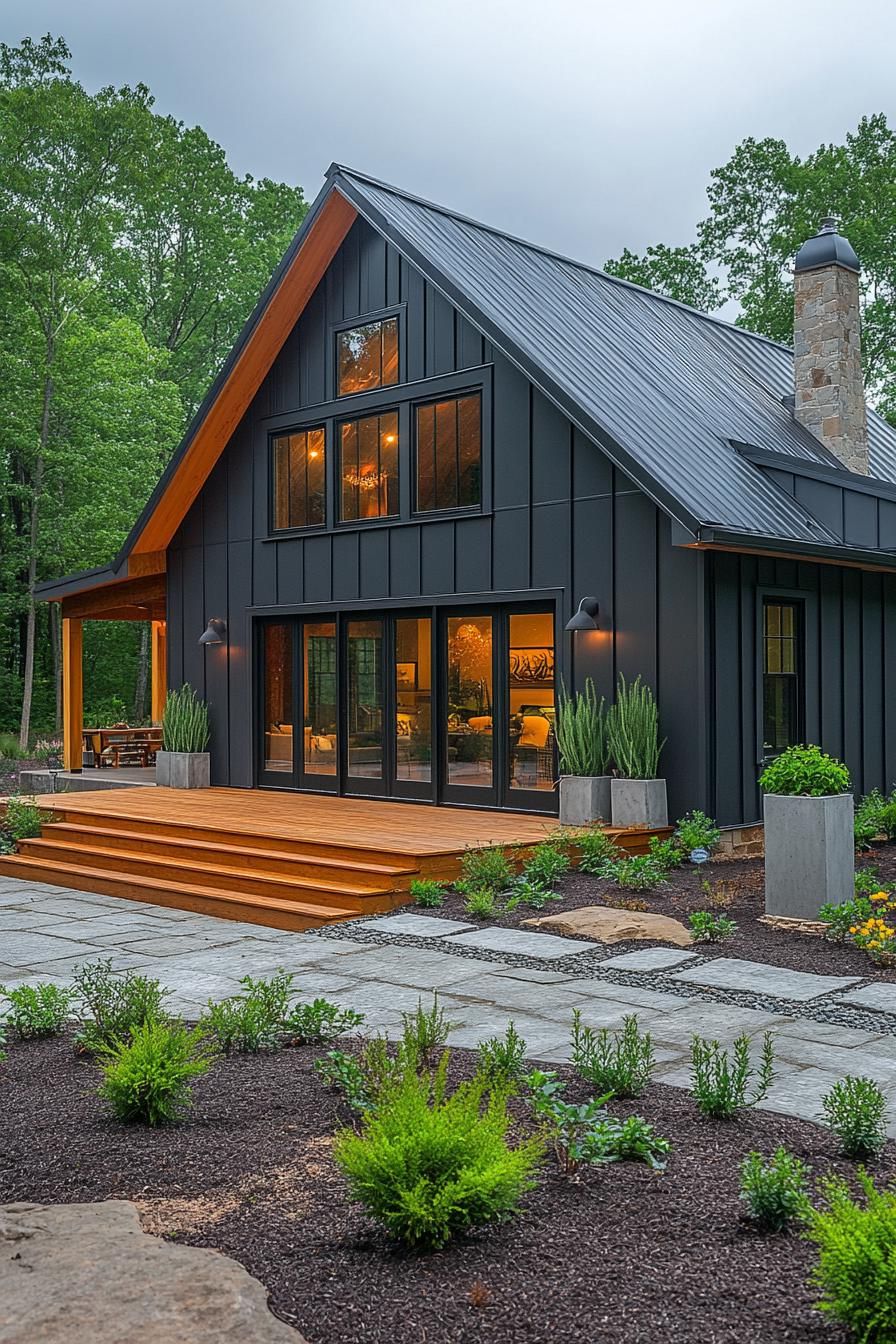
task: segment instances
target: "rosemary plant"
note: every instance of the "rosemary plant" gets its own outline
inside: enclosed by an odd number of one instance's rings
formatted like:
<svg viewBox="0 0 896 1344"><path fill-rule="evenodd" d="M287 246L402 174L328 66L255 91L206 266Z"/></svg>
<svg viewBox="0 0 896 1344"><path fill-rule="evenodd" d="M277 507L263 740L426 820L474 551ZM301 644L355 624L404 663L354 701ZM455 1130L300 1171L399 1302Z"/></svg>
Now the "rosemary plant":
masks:
<svg viewBox="0 0 896 1344"><path fill-rule="evenodd" d="M602 776L609 772L609 757L606 716L603 697L598 699L593 681L590 677L585 680L585 690L570 696L563 685L559 690L555 727L558 745L561 774L576 776Z"/></svg>
<svg viewBox="0 0 896 1344"><path fill-rule="evenodd" d="M620 774L627 779L657 779L659 756L666 741L660 742L657 705L652 690L637 677L630 685L626 683L624 676L620 673L615 704L607 712L607 735L611 755Z"/></svg>
<svg viewBox="0 0 896 1344"><path fill-rule="evenodd" d="M162 718L163 749L167 752L200 753L205 750L209 740L208 708L189 684L185 684L178 690L169 692Z"/></svg>

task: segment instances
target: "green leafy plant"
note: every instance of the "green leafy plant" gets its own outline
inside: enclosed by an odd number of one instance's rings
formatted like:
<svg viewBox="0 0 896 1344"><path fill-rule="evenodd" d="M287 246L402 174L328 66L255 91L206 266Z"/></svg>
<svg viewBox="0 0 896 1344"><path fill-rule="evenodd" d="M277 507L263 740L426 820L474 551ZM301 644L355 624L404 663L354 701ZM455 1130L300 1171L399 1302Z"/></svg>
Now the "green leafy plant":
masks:
<svg viewBox="0 0 896 1344"><path fill-rule="evenodd" d="M196 753L204 752L208 744L210 733L208 707L188 683L168 693L162 717L163 749L167 752Z"/></svg>
<svg viewBox="0 0 896 1344"><path fill-rule="evenodd" d="M578 865L581 871L596 876L605 876L608 869L620 856L620 852L614 842L605 831L596 829L581 833L576 839L579 850L579 860Z"/></svg>
<svg viewBox="0 0 896 1344"><path fill-rule="evenodd" d="M567 849L547 842L537 846L523 866L521 877L535 883L549 888L568 872L571 866L571 860Z"/></svg>
<svg viewBox="0 0 896 1344"><path fill-rule="evenodd" d="M10 797L5 804L4 829L13 842L39 837L45 824L52 820L52 813L39 807L34 797Z"/></svg>
<svg viewBox="0 0 896 1344"><path fill-rule="evenodd" d="M510 1020L503 1036L495 1036L480 1042L477 1051L477 1070L486 1080L489 1086L502 1086L509 1089L515 1086L522 1077L526 1050L526 1043L516 1030L514 1022Z"/></svg>
<svg viewBox="0 0 896 1344"><path fill-rule="evenodd" d="M878 875L877 869L873 867L860 868L855 871L855 889L856 895L869 894L879 891L883 885Z"/></svg>
<svg viewBox="0 0 896 1344"><path fill-rule="evenodd" d="M808 1170L805 1163L780 1146L767 1162L758 1152L750 1152L740 1165L740 1198L746 1205L751 1219L764 1231L782 1232L805 1208L807 1201L807 1184Z"/></svg>
<svg viewBox="0 0 896 1344"><path fill-rule="evenodd" d="M398 1080L386 1087L375 1110L362 1115L362 1133L346 1130L337 1136L333 1157L348 1180L350 1193L391 1236L409 1246L437 1250L471 1228L506 1219L517 1210L523 1194L534 1185L533 1174L543 1154L543 1142L536 1136L511 1147L508 1141L511 1120L503 1093L478 1076L449 1093L446 1081L448 1058L445 1054L434 1075L420 1075L406 1067Z"/></svg>
<svg viewBox="0 0 896 1344"><path fill-rule="evenodd" d="M297 1044L311 1043L316 1044L327 1044L361 1026L364 1021L364 1014L340 1007L323 998L316 998L312 1001L294 1004L284 1016L281 1025L287 1037Z"/></svg>
<svg viewBox="0 0 896 1344"><path fill-rule="evenodd" d="M0 760L11 760L15 761L28 759L28 752L20 748L18 735L12 732L0 731Z"/></svg>
<svg viewBox="0 0 896 1344"><path fill-rule="evenodd" d="M410 894L416 906L426 908L437 908L442 906L444 902L444 889L442 884L432 879L415 879L410 884Z"/></svg>
<svg viewBox="0 0 896 1344"><path fill-rule="evenodd" d="M658 863L648 854L637 854L626 856L616 861L606 875L618 885L628 890L643 891L652 890L664 883L668 875L668 870Z"/></svg>
<svg viewBox="0 0 896 1344"><path fill-rule="evenodd" d="M692 810L677 821L674 836L674 841L683 857L687 858L694 850L703 849L712 854L717 848L721 839L721 830L716 826L715 822L700 810Z"/></svg>
<svg viewBox="0 0 896 1344"><path fill-rule="evenodd" d="M754 1106L767 1095L774 1075L774 1053L771 1033L765 1033L759 1067L754 1071L750 1061L750 1037L745 1032L734 1040L731 1053L721 1047L718 1041L693 1036L691 1047L691 1063L692 1069L691 1092L699 1111L707 1117L715 1119L729 1119L745 1108ZM748 1098L747 1091L755 1075L754 1094Z"/></svg>
<svg viewBox="0 0 896 1344"><path fill-rule="evenodd" d="M252 1053L264 1050L276 1050L281 1046L285 1020L289 1013L289 1001L293 993L294 975L281 970L268 979L245 976L240 979L241 993L218 1002L210 1001L200 1020L200 1027L215 1040L223 1053Z"/></svg>
<svg viewBox="0 0 896 1344"><path fill-rule="evenodd" d="M656 1170L662 1170L670 1147L668 1141L655 1135L651 1127L642 1117L633 1116L622 1122L610 1116L605 1107L611 1093L573 1105L562 1099L566 1084L558 1079L555 1071L532 1070L525 1079L534 1114L544 1123L547 1137L552 1146L560 1168L567 1175L574 1175L582 1164L601 1165L624 1160L643 1161Z"/></svg>
<svg viewBox="0 0 896 1344"><path fill-rule="evenodd" d="M648 845L648 855L652 860L666 875L682 863L684 856L673 837L662 841L656 836L651 836Z"/></svg>
<svg viewBox="0 0 896 1344"><path fill-rule="evenodd" d="M503 913L510 913L522 906L538 910L543 908L550 902L559 900L562 898L542 881L524 873L515 879L510 895L504 903Z"/></svg>
<svg viewBox="0 0 896 1344"><path fill-rule="evenodd" d="M401 1046L393 1053L386 1038L378 1035L360 1042L358 1049L352 1053L338 1049L330 1050L324 1058L315 1062L315 1070L326 1084L341 1090L349 1107L360 1115L374 1109L387 1084L395 1082L408 1065L405 1053Z"/></svg>
<svg viewBox="0 0 896 1344"><path fill-rule="evenodd" d="M607 713L607 730L611 755L620 774L626 779L655 779L658 774L660 754L665 743L659 741L658 709L652 690L637 677L631 684L627 684L624 676L620 673L615 702Z"/></svg>
<svg viewBox="0 0 896 1344"><path fill-rule="evenodd" d="M851 784L849 772L846 766L821 750L816 744L804 746L794 746L787 749L768 764L759 779L759 785L764 792L775 794L798 796L826 796L842 794L849 791Z"/></svg>
<svg viewBox="0 0 896 1344"><path fill-rule="evenodd" d="M465 896L464 905L464 911L471 918L484 920L497 918L502 913L496 899L495 892L489 888L469 890Z"/></svg>
<svg viewBox="0 0 896 1344"><path fill-rule="evenodd" d="M878 1190L868 1173L860 1169L856 1174L865 1202L854 1200L848 1183L840 1177L828 1177L820 1183L824 1207L805 1209L804 1234L818 1249L818 1261L812 1272L812 1282L822 1293L818 1308L849 1328L859 1344L888 1344L896 1338L896 1190Z"/></svg>
<svg viewBox="0 0 896 1344"><path fill-rule="evenodd" d="M720 914L709 911L695 911L688 916L688 923L691 934L696 942L717 942L733 936L737 931L737 925L735 921L725 914Z"/></svg>
<svg viewBox="0 0 896 1344"><path fill-rule="evenodd" d="M603 697L598 699L593 681L590 677L585 680L584 691L569 695L562 684L558 696L555 724L561 775L596 777L609 773L609 746L607 736L607 724Z"/></svg>
<svg viewBox="0 0 896 1344"><path fill-rule="evenodd" d="M34 986L25 985L13 988L0 985L0 991L9 1003L9 1009L5 1016L4 1026L14 1031L20 1039L51 1037L60 1033L71 1017L75 995L72 990L59 987L50 982Z"/></svg>
<svg viewBox="0 0 896 1344"><path fill-rule="evenodd" d="M648 1084L655 1064L650 1033L641 1033L636 1015L625 1015L621 1031L611 1033L606 1027L598 1030L582 1025L581 1010L573 1009L573 1018L570 1063L579 1076L601 1092L609 1093L620 1098L640 1096Z"/></svg>
<svg viewBox="0 0 896 1344"><path fill-rule="evenodd" d="M514 876L514 869L505 851L497 847L465 850L462 860L462 879L455 884L457 890L462 894L487 890L497 893L506 890L512 883Z"/></svg>
<svg viewBox="0 0 896 1344"><path fill-rule="evenodd" d="M887 1101L880 1087L872 1080L865 1077L849 1075L837 1082L822 1100L822 1122L827 1125L839 1140L842 1153L851 1160L866 1160L872 1158L880 1152L886 1142L886 1125Z"/></svg>
<svg viewBox="0 0 896 1344"><path fill-rule="evenodd" d="M854 824L856 845L860 849L867 849L873 840L883 837L891 841L896 835L896 789L887 798L877 789L873 789L870 793L864 796L855 809Z"/></svg>
<svg viewBox="0 0 896 1344"><path fill-rule="evenodd" d="M109 1103L116 1117L123 1122L140 1122L154 1127L178 1119L189 1106L192 1093L189 1080L207 1072L215 1054L200 1028L189 1032L182 1022L147 1020L134 1029L130 1039L116 1041L100 1048L100 1062L104 1077L100 1092Z"/></svg>
<svg viewBox="0 0 896 1344"><path fill-rule="evenodd" d="M853 936L853 930L874 914L874 908L867 894L857 895L856 899L839 903L826 903L819 908L818 919L826 924L826 936L832 939L846 940ZM872 889L875 894L879 887L875 884Z"/></svg>
<svg viewBox="0 0 896 1344"><path fill-rule="evenodd" d="M148 1022L162 1022L166 1019L164 1000L171 992L162 987L159 980L130 972L113 972L111 957L83 965L73 976L72 990L79 1005L80 1027L76 1037L79 1047L92 1053L130 1038L134 1031Z"/></svg>
<svg viewBox="0 0 896 1344"><path fill-rule="evenodd" d="M436 1054L445 1043L452 1028L439 1004L437 991L433 993L431 1008L424 1009L422 998L418 998L417 1006L411 1013L403 1012L401 1016L403 1025L401 1048L407 1060L420 1069L428 1069L434 1065Z"/></svg>

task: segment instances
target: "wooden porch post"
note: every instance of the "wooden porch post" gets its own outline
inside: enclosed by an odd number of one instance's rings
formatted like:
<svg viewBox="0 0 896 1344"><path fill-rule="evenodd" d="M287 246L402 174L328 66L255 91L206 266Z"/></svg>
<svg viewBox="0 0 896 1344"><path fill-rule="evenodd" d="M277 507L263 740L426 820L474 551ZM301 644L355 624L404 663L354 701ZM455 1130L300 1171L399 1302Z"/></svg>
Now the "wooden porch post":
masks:
<svg viewBox="0 0 896 1344"><path fill-rule="evenodd" d="M71 771L81 771L83 755L83 640L82 620L78 618L62 617L62 678L63 700L63 764L65 769Z"/></svg>
<svg viewBox="0 0 896 1344"><path fill-rule="evenodd" d="M167 633L165 621L155 620L151 626L151 718L154 725L161 722L167 695Z"/></svg>

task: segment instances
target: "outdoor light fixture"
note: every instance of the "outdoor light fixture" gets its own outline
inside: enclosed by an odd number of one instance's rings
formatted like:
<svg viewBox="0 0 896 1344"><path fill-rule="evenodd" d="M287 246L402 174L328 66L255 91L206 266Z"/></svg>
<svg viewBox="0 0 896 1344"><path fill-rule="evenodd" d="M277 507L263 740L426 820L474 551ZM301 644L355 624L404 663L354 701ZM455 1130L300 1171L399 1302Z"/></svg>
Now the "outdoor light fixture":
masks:
<svg viewBox="0 0 896 1344"><path fill-rule="evenodd" d="M205 631L198 641L200 645L215 645L224 643L226 634L226 622L218 618L211 618Z"/></svg>
<svg viewBox="0 0 896 1344"><path fill-rule="evenodd" d="M565 630L575 632L594 631L599 629L598 619L599 611L599 603L596 597L586 596L580 600L577 612L565 626Z"/></svg>

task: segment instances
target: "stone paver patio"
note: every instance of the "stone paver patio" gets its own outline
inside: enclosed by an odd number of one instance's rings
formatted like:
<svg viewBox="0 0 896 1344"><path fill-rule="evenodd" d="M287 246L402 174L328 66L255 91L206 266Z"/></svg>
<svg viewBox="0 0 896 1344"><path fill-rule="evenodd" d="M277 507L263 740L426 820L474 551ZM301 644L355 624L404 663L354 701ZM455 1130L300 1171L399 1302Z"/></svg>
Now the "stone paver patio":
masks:
<svg viewBox="0 0 896 1344"><path fill-rule="evenodd" d="M467 925L410 911L345 925L321 935L287 932L77 891L0 879L0 983L68 982L82 963L108 956L116 969L135 969L157 977L172 990L171 1008L195 1017L209 1000L236 992L241 975L268 975L281 966L296 972L298 989L309 998L319 994L366 1013L368 1029L398 1032L402 1014L434 989L454 1026L451 1043L468 1047L503 1030L512 1016L533 1057L554 1063L568 1058L571 1011L577 1007L588 1026L617 1028L626 1014L635 1013L654 1038L658 1080L677 1086L689 1085L689 1044L694 1031L728 1044L742 1031L757 1039L767 1030L774 1032L778 1074L764 1108L814 1119L823 1095L845 1073L868 1075L880 1083L892 1105L891 1133L896 1136L896 985L860 986L854 978L818 976L677 949L648 948L609 957L600 945L541 933ZM851 1013L860 1027L822 1019L827 1009L830 1017ZM737 1000L753 993L755 1007Z"/></svg>

